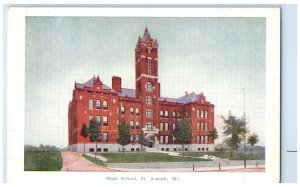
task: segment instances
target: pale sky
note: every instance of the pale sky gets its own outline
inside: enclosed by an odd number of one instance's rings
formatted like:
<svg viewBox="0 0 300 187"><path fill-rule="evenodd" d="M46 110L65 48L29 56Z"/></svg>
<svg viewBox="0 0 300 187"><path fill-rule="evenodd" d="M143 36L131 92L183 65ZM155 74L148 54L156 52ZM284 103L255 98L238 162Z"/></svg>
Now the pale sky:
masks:
<svg viewBox="0 0 300 187"><path fill-rule="evenodd" d="M144 29L147 25L151 36L157 39L159 44L159 81L161 85L161 96L177 98L184 95L185 91L198 93L203 92L207 100L215 105L215 115L227 115L229 110L235 115L239 117L243 116L243 89L245 87L246 115L249 120L248 125L251 131L257 133L260 139L259 145L264 145L265 141L265 34L265 18L141 18L77 17L26 17L26 76L25 85L26 92L25 105L25 144L37 145L44 144L63 146L68 145L68 104L71 99L75 81L82 83L88 80L95 75L99 75L101 80L111 88L111 76L116 75L122 77L122 86L128 88L135 88L135 72L134 51L138 36L143 34Z"/></svg>

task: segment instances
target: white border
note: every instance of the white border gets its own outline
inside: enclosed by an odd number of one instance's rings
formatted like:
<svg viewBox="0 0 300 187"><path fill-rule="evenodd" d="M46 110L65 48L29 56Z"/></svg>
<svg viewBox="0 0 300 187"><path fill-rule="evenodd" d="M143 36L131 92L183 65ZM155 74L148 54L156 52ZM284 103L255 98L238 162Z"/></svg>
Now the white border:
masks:
<svg viewBox="0 0 300 187"><path fill-rule="evenodd" d="M180 177L181 181L167 183L161 182L152 182L151 185L162 184L182 185L187 184L208 184L206 183L231 184L234 180L234 184L255 183L279 182L280 167L280 160L279 156L280 152L280 89L280 9L254 8L226 8L222 9L218 8L23 8L19 8L10 8L8 11L8 40L7 50L8 54L7 59L7 120L7 176L8 182L20 184L36 183L52 185L59 181L65 184L102 185L118 186L126 183L132 185L144 185L146 182L137 181L139 182L109 181L105 180L105 176L153 176L157 177L162 176L169 177L176 176ZM24 142L25 76L25 16L119 16L117 17L128 16L134 17L143 16L154 16L159 17L266 17L266 70L267 68L266 77L266 138L266 173L161 173L157 172L153 173L86 173L80 172L76 173L70 172L23 172L24 160L23 156L24 150Z"/></svg>

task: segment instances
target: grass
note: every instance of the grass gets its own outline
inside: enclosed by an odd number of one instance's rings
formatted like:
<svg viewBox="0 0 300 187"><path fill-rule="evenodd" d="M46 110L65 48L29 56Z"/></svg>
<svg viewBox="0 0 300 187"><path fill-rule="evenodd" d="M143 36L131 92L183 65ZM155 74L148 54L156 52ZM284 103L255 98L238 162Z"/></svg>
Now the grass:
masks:
<svg viewBox="0 0 300 187"><path fill-rule="evenodd" d="M27 171L59 171L62 167L62 163L63 163L61 155L59 151L27 151L26 149L24 157L24 170Z"/></svg>
<svg viewBox="0 0 300 187"><path fill-rule="evenodd" d="M124 153L124 157L122 154L123 153L106 153L98 154L108 159L107 162L110 163L139 163L158 162L183 162L202 161L206 161L206 159L194 158L185 157L177 156L170 156L166 154L162 153L146 153L142 152L144 153Z"/></svg>
<svg viewBox="0 0 300 187"><path fill-rule="evenodd" d="M106 166L104 162L96 158L86 155L83 155L81 156L88 160L98 165L106 167L104 166Z"/></svg>
<svg viewBox="0 0 300 187"><path fill-rule="evenodd" d="M216 157L223 158L228 158L230 160L243 160L244 158L244 157L242 153L238 153L234 152L232 154L232 158L231 156L231 152L205 152L207 153L199 152L188 152L190 153L185 153L185 156L191 156L200 157L208 154ZM264 157L259 156L252 154L246 154L246 159L249 160L264 160Z"/></svg>

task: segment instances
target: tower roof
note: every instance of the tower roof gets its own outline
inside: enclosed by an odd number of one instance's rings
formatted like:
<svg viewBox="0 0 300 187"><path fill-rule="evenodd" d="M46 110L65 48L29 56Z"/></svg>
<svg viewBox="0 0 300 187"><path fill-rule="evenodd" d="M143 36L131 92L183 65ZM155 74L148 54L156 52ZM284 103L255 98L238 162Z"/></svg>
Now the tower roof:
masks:
<svg viewBox="0 0 300 187"><path fill-rule="evenodd" d="M152 38L149 31L148 30L147 25L142 36L141 38L139 35L138 42L138 43L143 42L151 41L152 42L157 46L158 46L158 44L157 40Z"/></svg>

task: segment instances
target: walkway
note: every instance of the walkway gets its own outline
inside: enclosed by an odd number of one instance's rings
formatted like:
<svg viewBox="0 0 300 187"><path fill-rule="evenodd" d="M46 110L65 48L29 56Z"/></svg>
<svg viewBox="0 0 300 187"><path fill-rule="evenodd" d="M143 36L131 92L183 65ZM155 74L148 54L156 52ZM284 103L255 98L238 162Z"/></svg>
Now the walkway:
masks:
<svg viewBox="0 0 300 187"><path fill-rule="evenodd" d="M105 171L103 172L118 171L114 169L109 169L95 164L89 161L82 157L80 153L73 152L67 151L63 151L65 152L61 152L61 153L63 160L63 166L61 170L62 171Z"/></svg>

